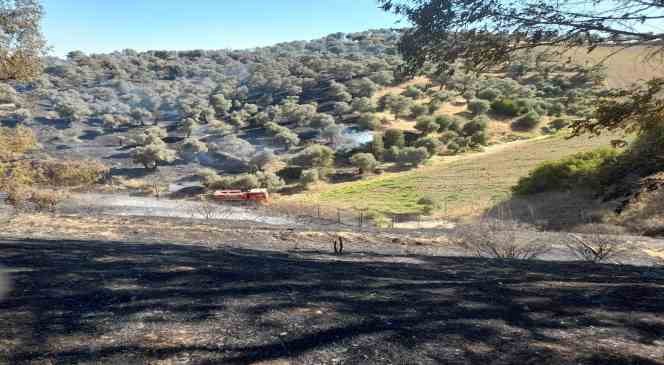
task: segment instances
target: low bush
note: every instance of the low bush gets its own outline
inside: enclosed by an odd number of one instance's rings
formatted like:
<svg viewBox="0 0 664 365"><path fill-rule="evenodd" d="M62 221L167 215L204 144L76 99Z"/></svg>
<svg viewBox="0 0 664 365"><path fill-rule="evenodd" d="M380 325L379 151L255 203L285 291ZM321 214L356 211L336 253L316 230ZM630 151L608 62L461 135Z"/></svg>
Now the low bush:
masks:
<svg viewBox="0 0 664 365"><path fill-rule="evenodd" d="M429 196L424 196L417 201L417 204L422 206L423 214L428 215L432 214L435 209L438 208L439 204L438 203L433 197Z"/></svg>
<svg viewBox="0 0 664 365"><path fill-rule="evenodd" d="M474 99L470 101L469 101L467 106L469 111L474 115L481 115L487 113L491 107L491 105L489 101L480 99Z"/></svg>
<svg viewBox="0 0 664 365"><path fill-rule="evenodd" d="M372 153L358 153L353 155L350 160L353 165L359 169L360 174L364 174L372 171L379 165Z"/></svg>
<svg viewBox="0 0 664 365"><path fill-rule="evenodd" d="M480 90L477 94L477 98L489 101L493 101L499 97L501 96L501 91L493 88L485 88L487 89Z"/></svg>
<svg viewBox="0 0 664 365"><path fill-rule="evenodd" d="M275 173L269 172L258 171L255 175L258 181L259 187L267 189L269 192L273 192L277 191L282 188L285 184L284 180Z"/></svg>
<svg viewBox="0 0 664 365"><path fill-rule="evenodd" d="M436 155L441 144L438 140L431 136L426 136L428 137L421 138L416 141L414 146L417 147L422 147L426 148L429 154L429 156L433 156Z"/></svg>
<svg viewBox="0 0 664 365"><path fill-rule="evenodd" d="M599 224L588 224L577 229L577 233L571 233L567 235L568 237L566 244L567 246L577 258L587 262L597 263L609 261L617 258L630 249L630 246L622 239L617 236L624 235L624 231L615 226L615 228Z"/></svg>
<svg viewBox="0 0 664 365"><path fill-rule="evenodd" d="M534 129L539 123L541 119L541 117L538 113L534 111L530 111L521 117L512 122L512 129L522 131L530 131Z"/></svg>
<svg viewBox="0 0 664 365"><path fill-rule="evenodd" d="M540 165L526 177L520 179L518 183L512 189L515 194L524 195L540 193L550 191L568 191L583 188L595 190L600 188L605 167L614 165L619 155L616 150L606 148L588 152L579 153L558 161L546 162Z"/></svg>
<svg viewBox="0 0 664 365"><path fill-rule="evenodd" d="M437 132L439 130L440 126L435 120L434 118L428 116L424 116L418 118L415 125L415 129L419 131L424 135Z"/></svg>
<svg viewBox="0 0 664 365"><path fill-rule="evenodd" d="M415 86L412 85L407 87L405 91L403 91L401 95L414 99L418 99L424 96L424 94L420 89Z"/></svg>
<svg viewBox="0 0 664 365"><path fill-rule="evenodd" d="M14 128L0 127L0 161L5 161L11 159L16 156L18 156L36 147L37 141L35 136L31 129L21 126Z"/></svg>
<svg viewBox="0 0 664 365"><path fill-rule="evenodd" d="M357 119L357 124L359 128L370 130L377 130L382 126L381 121L377 118L375 114L369 113L362 113Z"/></svg>
<svg viewBox="0 0 664 365"><path fill-rule="evenodd" d="M430 110L428 106L424 104L415 104L411 106L410 111L410 116L413 118L417 118L424 115L428 114Z"/></svg>
<svg viewBox="0 0 664 365"><path fill-rule="evenodd" d="M520 115L520 109L512 99L505 98L499 99L491 103L491 110L496 114L509 117L514 117Z"/></svg>
<svg viewBox="0 0 664 365"><path fill-rule="evenodd" d="M548 252L551 248L544 243L539 243L539 239L529 239L519 235L519 232L529 231L531 232L536 231L535 227L512 220L501 220L489 218L485 218L474 223L457 226L452 235L453 243L479 257L485 257L505 259L523 259L525 260L534 259Z"/></svg>
<svg viewBox="0 0 664 365"><path fill-rule="evenodd" d="M421 164L429 158L429 153L427 149L423 147L405 147L399 150L396 162L401 165L409 165L415 167L419 166Z"/></svg>
<svg viewBox="0 0 664 365"><path fill-rule="evenodd" d="M260 187L259 179L256 175L248 174L244 174L240 175L234 176L229 176L219 177L221 176L212 177L204 182L205 187L211 190L239 189L244 190L252 189Z"/></svg>
<svg viewBox="0 0 664 365"><path fill-rule="evenodd" d="M481 116L474 118L468 122L464 125L461 131L463 136L469 137L479 132L486 131L488 124L488 119L484 116Z"/></svg>
<svg viewBox="0 0 664 365"><path fill-rule="evenodd" d="M388 149L394 146L398 148L401 148L405 146L405 137L403 131L398 129L389 129L385 131L383 138L384 142L384 147Z"/></svg>
<svg viewBox="0 0 664 365"><path fill-rule="evenodd" d="M291 159L291 163L297 165L308 168L317 168L330 166L334 160L334 151L327 146L319 145L312 145L300 152Z"/></svg>
<svg viewBox="0 0 664 365"><path fill-rule="evenodd" d="M320 175L318 170L316 169L309 169L303 171L301 176L300 179L300 183L304 188L308 188L310 185L315 183L319 181L320 179Z"/></svg>
<svg viewBox="0 0 664 365"><path fill-rule="evenodd" d="M452 131L445 131L447 132L442 133L439 138L440 142L444 144L448 144L449 143L458 137L458 135L456 132Z"/></svg>

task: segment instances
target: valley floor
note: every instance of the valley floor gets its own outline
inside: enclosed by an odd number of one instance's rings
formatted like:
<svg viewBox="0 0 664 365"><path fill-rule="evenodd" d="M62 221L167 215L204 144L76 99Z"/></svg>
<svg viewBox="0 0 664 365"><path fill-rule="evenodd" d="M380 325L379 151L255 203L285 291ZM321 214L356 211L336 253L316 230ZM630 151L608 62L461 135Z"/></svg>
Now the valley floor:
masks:
<svg viewBox="0 0 664 365"><path fill-rule="evenodd" d="M18 216L0 227L5 238L0 240L0 263L11 280L12 289L0 303L0 363L25 364L105 363L200 364L386 364L397 363L422 364L664 364L664 269L629 265L595 265L570 262L534 261L505 261L457 256L440 232L340 232L332 230L302 230L276 226L260 226L244 222L205 222L170 218ZM346 255L331 255L330 241L340 234L347 238ZM652 239L652 246L661 249L664 245Z"/></svg>

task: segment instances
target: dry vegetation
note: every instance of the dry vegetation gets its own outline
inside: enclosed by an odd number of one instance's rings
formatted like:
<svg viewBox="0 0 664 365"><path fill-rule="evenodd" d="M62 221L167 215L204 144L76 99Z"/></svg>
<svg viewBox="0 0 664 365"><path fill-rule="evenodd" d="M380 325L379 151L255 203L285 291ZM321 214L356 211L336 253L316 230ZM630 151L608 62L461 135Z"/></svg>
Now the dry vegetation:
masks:
<svg viewBox="0 0 664 365"><path fill-rule="evenodd" d="M646 81L656 77L660 77L664 76L664 60L661 55L650 59L648 55L653 50L642 46L635 46L621 51L617 48L611 47L599 47L589 54L586 49L575 49L568 52L563 55L563 60L578 64L589 64L591 65L601 63L606 66L607 74L607 86L613 88L622 88L627 87L634 83Z"/></svg>

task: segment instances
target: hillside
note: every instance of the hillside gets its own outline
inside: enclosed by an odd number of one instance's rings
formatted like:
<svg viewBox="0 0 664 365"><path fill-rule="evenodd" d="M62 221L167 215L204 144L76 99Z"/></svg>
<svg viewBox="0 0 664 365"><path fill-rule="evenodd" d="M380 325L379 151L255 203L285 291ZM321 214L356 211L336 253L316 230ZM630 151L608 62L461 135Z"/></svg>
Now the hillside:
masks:
<svg viewBox="0 0 664 365"><path fill-rule="evenodd" d="M571 62L537 58L535 54L522 54L503 68L480 76L457 69L453 76L425 75L408 80L401 79L397 69L401 61L396 52L399 30L375 30L350 34L334 34L318 40L286 43L253 50L119 52L92 56L73 51L66 60L49 58L43 77L34 83L5 86L2 90L2 126L25 126L34 131L39 147L28 159L95 160L111 168L105 189L150 193L202 185L209 189L267 188L279 202L370 210L382 214L420 214L425 207L418 203L423 197L435 204L434 218L455 218L474 215L508 197L511 186L541 162L609 144L610 138L564 140L565 126L592 113L594 97L606 89L659 72L655 65L637 69L623 66L641 60L645 50L635 46L608 62L606 71L592 65L612 50L606 47L589 54L572 52ZM360 154L367 167L363 174L353 157ZM377 137L385 149L376 151ZM396 140L382 142L391 133Z"/></svg>
<svg viewBox="0 0 664 365"><path fill-rule="evenodd" d="M383 213L410 214L422 212L423 207L417 203L424 196L434 197L440 208L434 214L440 217L451 218L476 215L507 197L512 186L541 162L555 159L581 151L586 151L609 144L610 136L589 139L585 138L567 139L559 135L540 139L515 142L489 147L486 151L459 156L434 158L429 164L412 171L400 173L388 173L361 181L344 183L333 185L322 185L305 195L291 198L295 201L351 208L374 210Z"/></svg>

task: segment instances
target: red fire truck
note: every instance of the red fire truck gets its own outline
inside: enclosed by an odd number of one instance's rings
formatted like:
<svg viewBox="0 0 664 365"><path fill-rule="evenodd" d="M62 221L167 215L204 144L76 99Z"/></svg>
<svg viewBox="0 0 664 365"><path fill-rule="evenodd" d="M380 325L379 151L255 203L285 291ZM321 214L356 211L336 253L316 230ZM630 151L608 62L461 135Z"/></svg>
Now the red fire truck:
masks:
<svg viewBox="0 0 664 365"><path fill-rule="evenodd" d="M214 199L220 201L227 201L254 202L263 204L267 203L269 199L269 195L267 189L252 189L247 191L237 190L223 190L215 191L213 194Z"/></svg>

